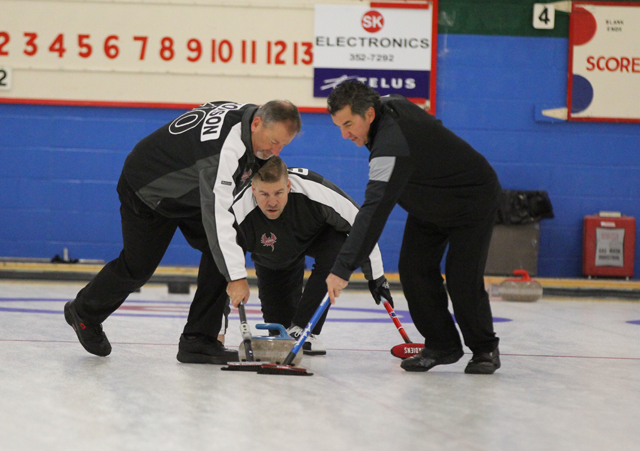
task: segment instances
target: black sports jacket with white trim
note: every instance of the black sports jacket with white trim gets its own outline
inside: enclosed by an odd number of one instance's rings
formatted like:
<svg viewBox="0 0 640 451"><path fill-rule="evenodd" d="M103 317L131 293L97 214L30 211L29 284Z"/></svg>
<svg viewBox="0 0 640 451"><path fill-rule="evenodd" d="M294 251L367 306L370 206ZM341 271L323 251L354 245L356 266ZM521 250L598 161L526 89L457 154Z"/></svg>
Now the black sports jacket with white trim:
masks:
<svg viewBox="0 0 640 451"><path fill-rule="evenodd" d="M410 214L422 221L432 223L442 227L456 227L470 225L485 218L496 208L501 188L496 173L484 157L462 139L443 126L441 121L432 116L400 95L390 95L382 98L382 104L370 126L367 147L370 151L369 162L369 179L365 193L365 199L347 240L332 269L332 273L346 280L370 252L379 239L389 215L397 203Z"/></svg>
<svg viewBox="0 0 640 451"><path fill-rule="evenodd" d="M217 267L229 282L247 277L244 254L237 241L233 215L230 211L234 196L259 168L252 146L250 125L258 106L221 101L207 103L193 109L149 135L138 143L127 158L121 176L144 203L166 217L187 217L202 213L202 220Z"/></svg>
<svg viewBox="0 0 640 451"><path fill-rule="evenodd" d="M286 269L304 256L306 251L320 233L327 227L332 227L339 232L349 234L359 209L357 203L338 187L318 174L303 168L289 168L288 171L291 188L285 208L279 218L272 220L266 217L258 206L250 186L246 187L236 198L232 207L239 228L244 238L247 249L254 262L271 269ZM361 266L367 280L374 280L384 275L382 259L378 246L374 243L372 250Z"/></svg>

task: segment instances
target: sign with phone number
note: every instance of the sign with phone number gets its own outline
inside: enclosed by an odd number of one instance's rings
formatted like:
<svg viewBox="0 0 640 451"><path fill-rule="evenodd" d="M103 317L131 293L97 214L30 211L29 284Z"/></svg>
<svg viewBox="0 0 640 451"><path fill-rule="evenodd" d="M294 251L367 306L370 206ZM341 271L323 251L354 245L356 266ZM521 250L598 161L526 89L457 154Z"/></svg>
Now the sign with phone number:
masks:
<svg viewBox="0 0 640 451"><path fill-rule="evenodd" d="M262 103L274 98L286 98L301 106L324 108L324 102L312 97L313 37L313 8L279 6L277 1L254 6L226 4L179 4L161 1L149 3L134 0L118 2L0 1L0 101L33 101L108 104L147 104L154 106L189 105L222 99L244 102Z"/></svg>
<svg viewBox="0 0 640 451"><path fill-rule="evenodd" d="M315 28L314 96L327 97L333 88L344 80L357 79L369 85L382 95L401 94L419 103L425 103L430 113L435 114L435 74L437 27L437 0L409 3L373 2L369 5L316 5Z"/></svg>

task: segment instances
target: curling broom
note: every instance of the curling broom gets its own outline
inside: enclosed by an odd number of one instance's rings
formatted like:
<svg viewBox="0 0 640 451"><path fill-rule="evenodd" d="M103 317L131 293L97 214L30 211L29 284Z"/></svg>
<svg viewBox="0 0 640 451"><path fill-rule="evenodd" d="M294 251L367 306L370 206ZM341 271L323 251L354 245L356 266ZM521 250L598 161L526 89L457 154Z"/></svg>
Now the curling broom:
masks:
<svg viewBox="0 0 640 451"><path fill-rule="evenodd" d="M240 329L243 340L246 360L245 362L229 363L226 367L222 367L221 370L228 371L258 371L261 366L261 362L254 362L254 355L251 340L251 332L247 320L244 304L242 302L238 305L238 309L240 317Z"/></svg>
<svg viewBox="0 0 640 451"><path fill-rule="evenodd" d="M384 300L384 306L396 326L398 331L404 339L405 343L394 346L391 350L392 355L399 358L404 359L414 356L420 353L424 347L424 344L413 343L408 336L390 303L386 300Z"/></svg>

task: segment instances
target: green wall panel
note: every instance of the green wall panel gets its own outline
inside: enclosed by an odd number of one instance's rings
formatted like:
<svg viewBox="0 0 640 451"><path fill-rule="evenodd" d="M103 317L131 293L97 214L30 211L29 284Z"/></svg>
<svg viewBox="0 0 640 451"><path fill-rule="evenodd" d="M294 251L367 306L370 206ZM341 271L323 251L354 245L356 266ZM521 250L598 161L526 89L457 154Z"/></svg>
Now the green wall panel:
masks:
<svg viewBox="0 0 640 451"><path fill-rule="evenodd" d="M546 1L534 0L439 0L438 33L443 34L460 34L535 37L568 37L569 14L555 10L555 28L551 30L544 30L534 29L532 25L533 17L533 4L538 3L551 3ZM631 2L640 0L614 0L618 2Z"/></svg>
<svg viewBox="0 0 640 451"><path fill-rule="evenodd" d="M556 11L555 16L555 28L551 30L538 30L533 28L532 24L534 3L546 3L534 0L439 0L438 30L440 34L464 34L518 36L529 37L568 37L569 14Z"/></svg>

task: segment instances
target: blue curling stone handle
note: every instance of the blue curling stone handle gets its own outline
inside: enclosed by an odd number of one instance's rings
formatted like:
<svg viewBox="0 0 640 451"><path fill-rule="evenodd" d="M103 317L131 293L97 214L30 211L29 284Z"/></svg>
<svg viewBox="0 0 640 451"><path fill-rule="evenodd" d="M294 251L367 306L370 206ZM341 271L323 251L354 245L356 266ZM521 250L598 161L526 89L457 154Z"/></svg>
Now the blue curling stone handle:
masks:
<svg viewBox="0 0 640 451"><path fill-rule="evenodd" d="M283 339L290 340L292 339L289 335L286 329L281 324L273 323L268 323L264 324L256 324L256 329L263 330L274 330L279 331L280 335L276 336L265 337L263 338L278 339ZM262 337L251 337L255 339Z"/></svg>

